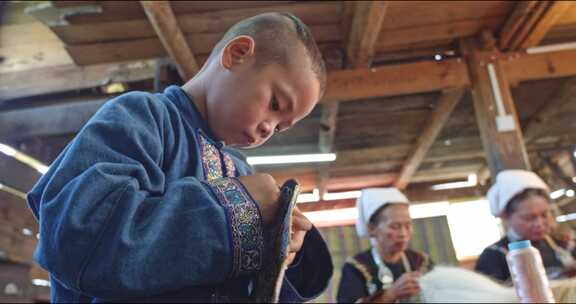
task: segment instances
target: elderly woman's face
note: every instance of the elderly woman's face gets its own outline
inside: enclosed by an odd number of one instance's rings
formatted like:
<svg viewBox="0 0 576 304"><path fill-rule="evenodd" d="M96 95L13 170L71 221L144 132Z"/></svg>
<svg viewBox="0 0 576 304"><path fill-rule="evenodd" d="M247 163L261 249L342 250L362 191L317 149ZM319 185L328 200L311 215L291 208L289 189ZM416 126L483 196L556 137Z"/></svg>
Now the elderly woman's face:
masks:
<svg viewBox="0 0 576 304"><path fill-rule="evenodd" d="M541 240L550 232L550 207L547 199L539 195L532 195L517 203L514 212L505 219L510 227L521 237L525 239L534 241Z"/></svg>
<svg viewBox="0 0 576 304"><path fill-rule="evenodd" d="M406 250L412 234L412 221L411 219L408 205L404 204L394 204L387 207L380 212L377 224L369 226L370 236L376 239L378 244L383 251L390 253L396 253Z"/></svg>

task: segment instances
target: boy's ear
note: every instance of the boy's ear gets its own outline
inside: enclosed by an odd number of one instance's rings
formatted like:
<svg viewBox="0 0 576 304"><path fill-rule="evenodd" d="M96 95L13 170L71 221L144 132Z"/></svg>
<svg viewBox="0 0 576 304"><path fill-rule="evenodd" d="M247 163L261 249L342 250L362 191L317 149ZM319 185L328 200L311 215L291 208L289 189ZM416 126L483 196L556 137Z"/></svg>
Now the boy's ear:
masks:
<svg viewBox="0 0 576 304"><path fill-rule="evenodd" d="M224 48L221 57L221 64L224 68L229 69L237 65L241 64L249 58L253 56L255 52L255 42L253 38L249 36L244 35L233 38Z"/></svg>

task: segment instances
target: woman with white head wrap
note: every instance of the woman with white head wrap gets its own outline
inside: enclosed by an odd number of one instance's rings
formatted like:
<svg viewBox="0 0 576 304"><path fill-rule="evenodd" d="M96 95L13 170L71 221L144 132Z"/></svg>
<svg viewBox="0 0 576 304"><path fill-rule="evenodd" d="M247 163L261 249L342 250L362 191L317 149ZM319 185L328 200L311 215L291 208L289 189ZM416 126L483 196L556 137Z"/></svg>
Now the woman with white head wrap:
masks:
<svg viewBox="0 0 576 304"><path fill-rule="evenodd" d="M432 264L426 255L407 248L412 234L412 223L409 211L409 200L397 188L370 188L363 190L357 201L358 215L356 226L359 237L370 238L373 247L348 259L343 268L338 294L338 302L367 302L390 303L402 300L408 300L420 293L418 279L421 272L429 270Z"/></svg>
<svg viewBox="0 0 576 304"><path fill-rule="evenodd" d="M574 264L574 254L562 249L549 235L551 229L549 187L534 172L521 170L504 170L497 174L496 181L489 190L487 195L490 205L491 213L496 217L500 217L507 230L505 236L497 242L484 250L480 256L476 265L476 270L506 283L511 279L505 256L507 252L508 243L520 240L530 240L533 246L540 251L549 278L557 278L567 274L567 270Z"/></svg>

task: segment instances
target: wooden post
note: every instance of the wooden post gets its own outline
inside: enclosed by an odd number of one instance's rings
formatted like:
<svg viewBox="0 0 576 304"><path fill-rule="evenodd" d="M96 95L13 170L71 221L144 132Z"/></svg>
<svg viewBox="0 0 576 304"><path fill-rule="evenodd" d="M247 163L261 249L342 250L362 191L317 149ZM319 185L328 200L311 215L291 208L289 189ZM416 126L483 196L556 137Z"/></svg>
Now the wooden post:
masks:
<svg viewBox="0 0 576 304"><path fill-rule="evenodd" d="M499 60L501 54L496 50L481 50L476 40L470 40L463 41L463 52L467 59L471 84L473 101L478 125L480 130L483 145L491 175L493 179L497 173L504 169L521 169L530 170L530 165L508 80Z"/></svg>

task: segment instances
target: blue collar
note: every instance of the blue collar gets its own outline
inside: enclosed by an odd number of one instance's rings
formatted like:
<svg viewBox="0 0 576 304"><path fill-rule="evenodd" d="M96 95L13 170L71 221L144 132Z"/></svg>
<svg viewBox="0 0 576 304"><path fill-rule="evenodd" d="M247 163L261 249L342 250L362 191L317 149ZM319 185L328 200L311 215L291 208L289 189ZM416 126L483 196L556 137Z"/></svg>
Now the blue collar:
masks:
<svg viewBox="0 0 576 304"><path fill-rule="evenodd" d="M220 146L224 146L224 142L217 139L211 131L207 122L202 116L196 105L190 97L186 93L181 87L174 85L167 87L164 91L164 95L176 105L182 112L182 116L190 123L195 126L198 126L207 137L212 141Z"/></svg>

